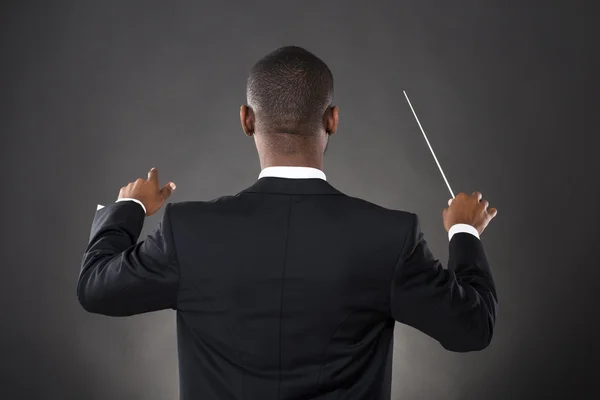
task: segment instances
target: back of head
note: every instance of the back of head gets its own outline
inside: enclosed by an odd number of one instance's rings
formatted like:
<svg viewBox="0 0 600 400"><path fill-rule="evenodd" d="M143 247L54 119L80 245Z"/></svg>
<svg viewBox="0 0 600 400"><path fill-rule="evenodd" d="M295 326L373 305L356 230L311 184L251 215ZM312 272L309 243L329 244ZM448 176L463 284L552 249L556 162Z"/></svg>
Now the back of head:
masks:
<svg viewBox="0 0 600 400"><path fill-rule="evenodd" d="M305 49L294 46L286 46L278 49L270 53L257 62L251 70L247 83L247 102L254 112L256 120L256 130L264 134L282 133L289 134L310 136L323 130L323 117L326 110L331 105L333 94L333 76L327 65L319 58Z"/></svg>

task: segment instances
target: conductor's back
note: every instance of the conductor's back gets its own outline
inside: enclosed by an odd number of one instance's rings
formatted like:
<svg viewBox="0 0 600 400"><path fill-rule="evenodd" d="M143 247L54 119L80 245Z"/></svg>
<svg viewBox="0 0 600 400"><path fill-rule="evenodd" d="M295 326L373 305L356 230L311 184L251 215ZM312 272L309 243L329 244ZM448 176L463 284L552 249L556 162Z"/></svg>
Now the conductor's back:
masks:
<svg viewBox="0 0 600 400"><path fill-rule="evenodd" d="M330 135L337 131L338 109L331 105L333 78L327 66L314 55L298 47L285 47L267 55L254 66L248 80L248 106L241 106L240 115L244 131L255 139L262 169L258 181L239 193L214 200L167 203L159 226L138 244L145 216L156 212L171 192L166 186L155 198L149 194L157 177L154 169L147 180L123 188L117 202L97 211L82 265L77 292L80 303L89 312L112 316L125 316L166 309L176 309L181 399L201 399L338 399L367 400L390 399L394 322L406 323L430 336L451 352L479 351L491 344L498 300L491 272L479 235L496 213L478 193L458 195L444 212L444 224L450 239L447 269L432 255L420 229L418 216L410 212L387 209L340 192L328 182L321 164Z"/></svg>

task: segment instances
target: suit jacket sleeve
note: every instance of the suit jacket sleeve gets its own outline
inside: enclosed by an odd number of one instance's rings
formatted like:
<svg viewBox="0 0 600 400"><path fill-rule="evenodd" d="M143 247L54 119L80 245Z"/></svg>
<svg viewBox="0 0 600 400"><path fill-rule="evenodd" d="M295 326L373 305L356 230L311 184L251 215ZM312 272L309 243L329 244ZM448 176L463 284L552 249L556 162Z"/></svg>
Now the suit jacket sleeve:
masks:
<svg viewBox="0 0 600 400"><path fill-rule="evenodd" d="M406 240L404 249L394 270L391 293L391 315L397 321L412 326L440 342L443 347L450 351L463 352L482 350L488 346L492 338L498 304L496 290L490 267L481 241L473 235L466 233L456 233L450 241L448 269L444 269L440 262L435 259L428 247L420 228L419 219L414 213L413 217L412 228Z"/></svg>
<svg viewBox="0 0 600 400"><path fill-rule="evenodd" d="M179 270L170 223L170 203L166 205L161 221L151 234L137 244L146 214L139 205L133 202L127 201L111 204L97 211L93 222L88 246L84 254L77 289L77 295L80 303L88 312L112 316L126 316L164 309L176 309L179 277Z"/></svg>

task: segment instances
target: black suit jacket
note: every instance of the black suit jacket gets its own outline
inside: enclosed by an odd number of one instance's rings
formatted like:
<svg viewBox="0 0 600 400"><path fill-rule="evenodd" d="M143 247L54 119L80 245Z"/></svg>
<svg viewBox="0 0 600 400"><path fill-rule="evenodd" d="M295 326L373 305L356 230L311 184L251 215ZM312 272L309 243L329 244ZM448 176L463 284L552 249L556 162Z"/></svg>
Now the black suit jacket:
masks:
<svg viewBox="0 0 600 400"><path fill-rule="evenodd" d="M444 269L427 247L416 214L387 209L341 193L324 180L264 178L237 195L222 197L210 202L194 201L167 204L159 226L138 244L145 216L141 206L130 201L111 204L96 212L76 291L81 305L89 312L112 316L125 316L165 309L176 309L179 357L180 395L183 400L272 399L332 399L373 400L390 398L393 333L395 321L407 324L438 340L448 351L465 352L484 349L491 341L497 306L497 297L491 272L481 241L467 233L457 233L450 242L448 269Z"/></svg>

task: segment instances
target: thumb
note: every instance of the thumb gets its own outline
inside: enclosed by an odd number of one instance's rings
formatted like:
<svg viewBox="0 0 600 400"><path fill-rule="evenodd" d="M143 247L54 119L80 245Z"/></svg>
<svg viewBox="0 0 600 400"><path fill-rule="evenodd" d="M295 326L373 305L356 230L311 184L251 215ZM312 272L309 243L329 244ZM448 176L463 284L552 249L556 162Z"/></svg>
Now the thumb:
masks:
<svg viewBox="0 0 600 400"><path fill-rule="evenodd" d="M489 209L488 210L488 215L492 218L494 218L495 217L497 213L497 209L495 208L491 208Z"/></svg>
<svg viewBox="0 0 600 400"><path fill-rule="evenodd" d="M173 192L176 188L176 187L175 183L171 182L168 183L168 184L164 186L162 190L160 192L163 197L165 200L170 197Z"/></svg>
<svg viewBox="0 0 600 400"><path fill-rule="evenodd" d="M450 206L453 200L453 198L450 198L448 201L448 206Z"/></svg>

